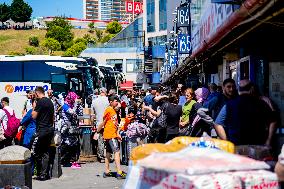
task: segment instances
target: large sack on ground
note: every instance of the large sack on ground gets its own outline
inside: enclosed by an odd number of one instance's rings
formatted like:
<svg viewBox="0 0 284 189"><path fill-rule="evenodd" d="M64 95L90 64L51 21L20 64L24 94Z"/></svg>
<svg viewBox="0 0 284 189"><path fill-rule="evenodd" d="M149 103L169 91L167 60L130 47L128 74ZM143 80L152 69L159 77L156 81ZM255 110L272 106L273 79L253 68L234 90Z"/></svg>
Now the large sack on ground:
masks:
<svg viewBox="0 0 284 189"><path fill-rule="evenodd" d="M155 144L145 144L137 147L133 149L130 156L130 160L136 161L144 158L155 152L175 152L180 150L184 148L186 146L183 144L163 144L157 143Z"/></svg>
<svg viewBox="0 0 284 189"><path fill-rule="evenodd" d="M30 158L31 157L31 153L30 150L21 146L16 145L12 145L14 146L11 146L4 148L0 150L0 162L9 162L20 161L24 161Z"/></svg>
<svg viewBox="0 0 284 189"><path fill-rule="evenodd" d="M221 172L234 171L244 171L251 170L268 169L270 168L265 162L259 161L242 156L234 154L228 153L224 151L217 149L207 148L187 147L177 152L169 153L154 153L147 157L143 159L138 161L138 165L143 167L149 169L161 170L169 172L181 173L191 175L215 173Z"/></svg>
<svg viewBox="0 0 284 189"><path fill-rule="evenodd" d="M214 143L215 146L220 149L230 153L235 153L235 148L234 144L228 141L217 139L209 138L205 138L203 139L208 140ZM198 137L191 137L183 136L181 137L177 137L170 141L171 144L179 144L188 145L196 141L200 140L200 138Z"/></svg>

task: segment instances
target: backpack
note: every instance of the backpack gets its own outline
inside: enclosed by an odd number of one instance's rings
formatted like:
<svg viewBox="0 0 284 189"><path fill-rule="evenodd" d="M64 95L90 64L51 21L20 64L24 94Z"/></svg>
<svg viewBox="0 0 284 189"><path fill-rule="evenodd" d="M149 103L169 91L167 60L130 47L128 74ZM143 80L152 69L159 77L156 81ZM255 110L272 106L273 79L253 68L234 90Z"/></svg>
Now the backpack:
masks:
<svg viewBox="0 0 284 189"><path fill-rule="evenodd" d="M7 128L8 129L4 130L4 136L10 138L15 138L17 134L19 126L20 126L20 120L15 117L15 115L14 110L12 115L10 115L10 113L4 108L3 110L6 114L8 118L7 124Z"/></svg>

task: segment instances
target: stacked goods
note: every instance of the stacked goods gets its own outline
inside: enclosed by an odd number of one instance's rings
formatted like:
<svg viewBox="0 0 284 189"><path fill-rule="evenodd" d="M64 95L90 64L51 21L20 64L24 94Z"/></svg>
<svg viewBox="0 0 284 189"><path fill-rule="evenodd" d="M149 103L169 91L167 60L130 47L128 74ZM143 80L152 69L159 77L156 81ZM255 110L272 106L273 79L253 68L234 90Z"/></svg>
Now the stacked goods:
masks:
<svg viewBox="0 0 284 189"><path fill-rule="evenodd" d="M227 152L231 153L235 153L235 148L234 144L228 141L218 139L208 138L206 140L210 141L218 148ZM196 137L191 137L184 136L180 137L177 137L171 141L171 143L176 144L183 144L187 146L187 145L192 144L192 143L200 140L200 138Z"/></svg>
<svg viewBox="0 0 284 189"><path fill-rule="evenodd" d="M130 160L135 161L142 159L148 156L154 152L174 152L178 151L195 142L199 142L203 140L202 138L194 137L178 137L165 144L155 143L145 144L141 146L134 148L131 153ZM226 151L230 153L234 153L235 147L234 149L234 144L228 141L227 141L216 139L207 138L203 141L208 142L209 142L213 145L222 150Z"/></svg>
<svg viewBox="0 0 284 189"><path fill-rule="evenodd" d="M133 149L131 153L130 158L133 162L134 161L140 160L150 155L155 152L175 152L184 148L186 146L182 144L162 144L158 143L154 144L150 143L151 144L144 144Z"/></svg>
<svg viewBox="0 0 284 189"><path fill-rule="evenodd" d="M138 160L135 166L131 166L124 188L126 189L141 188L145 189L150 188L158 189L163 188L171 188L180 189L184 188L201 189L247 189L251 188L274 189L279 188L277 178L275 174L264 170L270 168L266 163L238 155L232 154L234 150L234 145L230 142L225 143L219 140L184 137L178 137L165 145L159 144L150 144L146 146L146 149L142 146L135 148L132 154L133 159ZM169 145L175 150L170 153L164 153L169 151ZM228 151L226 152L219 149L221 149ZM188 147L183 147L188 144Z"/></svg>

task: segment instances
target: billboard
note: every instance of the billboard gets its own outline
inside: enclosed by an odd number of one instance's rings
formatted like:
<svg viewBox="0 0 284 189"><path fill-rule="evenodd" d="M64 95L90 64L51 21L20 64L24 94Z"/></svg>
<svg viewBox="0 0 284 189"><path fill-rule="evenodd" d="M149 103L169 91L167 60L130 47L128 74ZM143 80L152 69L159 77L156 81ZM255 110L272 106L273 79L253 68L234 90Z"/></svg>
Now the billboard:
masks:
<svg viewBox="0 0 284 189"><path fill-rule="evenodd" d="M127 1L126 2L126 12L131 13L139 14L143 12L143 4L141 2Z"/></svg>

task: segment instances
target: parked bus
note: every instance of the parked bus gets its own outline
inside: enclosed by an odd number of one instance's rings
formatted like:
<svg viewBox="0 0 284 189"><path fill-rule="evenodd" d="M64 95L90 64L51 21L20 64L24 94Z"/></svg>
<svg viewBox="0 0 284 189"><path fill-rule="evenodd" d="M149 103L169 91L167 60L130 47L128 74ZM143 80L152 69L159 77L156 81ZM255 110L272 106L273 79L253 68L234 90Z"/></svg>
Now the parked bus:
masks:
<svg viewBox="0 0 284 189"><path fill-rule="evenodd" d="M10 105L15 111L17 117L22 117L21 113L26 99L26 91L30 90L34 90L38 86L43 86L46 91L51 88L57 93L65 93L69 90L75 91L83 98L85 97L86 87L84 81L84 75L82 70L78 69L78 66L85 65L87 64L85 59L81 58L40 55L12 56L8 56L0 55L0 98L6 96L10 98Z"/></svg>

